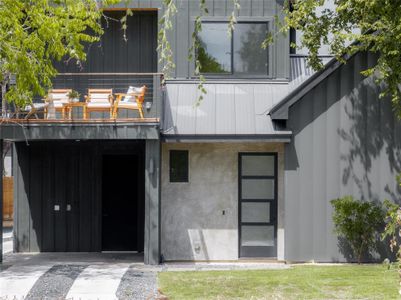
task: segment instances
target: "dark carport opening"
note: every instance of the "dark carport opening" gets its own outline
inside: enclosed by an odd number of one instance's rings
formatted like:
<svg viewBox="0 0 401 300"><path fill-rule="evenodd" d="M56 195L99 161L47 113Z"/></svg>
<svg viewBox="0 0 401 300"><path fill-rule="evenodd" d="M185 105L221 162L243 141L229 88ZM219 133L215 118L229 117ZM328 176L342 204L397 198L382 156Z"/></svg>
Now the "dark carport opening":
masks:
<svg viewBox="0 0 401 300"><path fill-rule="evenodd" d="M140 253L144 251L144 165L143 160L140 155L126 155L103 155L102 160L102 251L134 251Z"/></svg>

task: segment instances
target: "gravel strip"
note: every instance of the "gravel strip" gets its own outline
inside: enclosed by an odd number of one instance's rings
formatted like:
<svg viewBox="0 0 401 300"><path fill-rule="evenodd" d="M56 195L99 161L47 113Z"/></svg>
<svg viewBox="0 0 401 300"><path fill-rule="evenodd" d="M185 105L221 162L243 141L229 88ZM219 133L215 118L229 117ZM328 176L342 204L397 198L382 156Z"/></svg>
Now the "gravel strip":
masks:
<svg viewBox="0 0 401 300"><path fill-rule="evenodd" d="M39 278L33 286L24 300L27 300L64 299L72 285L75 280L79 275L87 266L85 265L55 265Z"/></svg>
<svg viewBox="0 0 401 300"><path fill-rule="evenodd" d="M122 277L120 284L117 290L116 295L119 299L133 299L137 300L144 299L157 299L157 272L145 270L140 270L134 266L131 266Z"/></svg>

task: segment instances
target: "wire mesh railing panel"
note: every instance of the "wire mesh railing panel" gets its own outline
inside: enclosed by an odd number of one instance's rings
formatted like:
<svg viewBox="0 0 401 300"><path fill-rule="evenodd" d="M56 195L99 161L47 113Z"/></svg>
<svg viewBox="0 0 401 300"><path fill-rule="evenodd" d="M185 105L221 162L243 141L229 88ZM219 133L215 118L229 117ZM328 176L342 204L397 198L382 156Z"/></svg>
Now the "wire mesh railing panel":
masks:
<svg viewBox="0 0 401 300"><path fill-rule="evenodd" d="M140 112L138 109L121 106L115 111L113 103L110 110L104 109L97 109L93 106L87 105L85 96L88 95L88 89L112 89L113 99L115 102L118 94L127 94L129 87L134 87L139 88L143 86L147 87L144 99L142 112L144 118L160 118L162 95L161 90L162 74L158 73L59 73L53 81L53 89L70 89L79 92L78 101L68 105L64 105L64 109L56 108L51 117L49 117L49 107L44 106L45 100L38 97L34 100L34 105L28 106L17 115L25 118L50 119L90 119L106 119L115 118L119 119L136 118L141 118ZM112 116L111 111L118 113Z"/></svg>

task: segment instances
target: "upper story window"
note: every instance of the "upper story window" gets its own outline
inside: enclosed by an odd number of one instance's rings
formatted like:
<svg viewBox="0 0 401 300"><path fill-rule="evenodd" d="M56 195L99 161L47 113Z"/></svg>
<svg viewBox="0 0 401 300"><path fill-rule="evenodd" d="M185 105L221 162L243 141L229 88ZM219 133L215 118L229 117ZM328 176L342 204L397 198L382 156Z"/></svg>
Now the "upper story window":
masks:
<svg viewBox="0 0 401 300"><path fill-rule="evenodd" d="M261 77L265 77L269 75L269 58L268 49L263 49L261 46L268 33L268 22L240 22L236 24L232 36L228 34L228 22L216 22L206 21L202 23L202 30L198 35L201 45L197 52L197 56L201 64L201 73L208 75L231 75L235 77L249 77L254 76Z"/></svg>

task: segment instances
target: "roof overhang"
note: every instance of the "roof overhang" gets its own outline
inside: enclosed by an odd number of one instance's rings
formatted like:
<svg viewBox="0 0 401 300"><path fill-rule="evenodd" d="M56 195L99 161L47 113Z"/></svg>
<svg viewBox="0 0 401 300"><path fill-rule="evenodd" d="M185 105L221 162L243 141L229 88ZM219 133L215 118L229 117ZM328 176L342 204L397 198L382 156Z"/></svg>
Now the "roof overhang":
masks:
<svg viewBox="0 0 401 300"><path fill-rule="evenodd" d="M304 96L326 78L341 66L343 63L339 61L335 58L334 58L325 65L323 69L319 71L314 74L308 79L298 87L285 97L271 109L269 113L272 120L288 120L288 112L290 107ZM346 55L343 59L348 60L351 56Z"/></svg>
<svg viewBox="0 0 401 300"><path fill-rule="evenodd" d="M162 136L162 142L173 143L216 143L221 142L225 143L246 142L253 143L257 142L282 143L287 143L291 142L292 132L288 131L278 134L256 135L166 135Z"/></svg>

